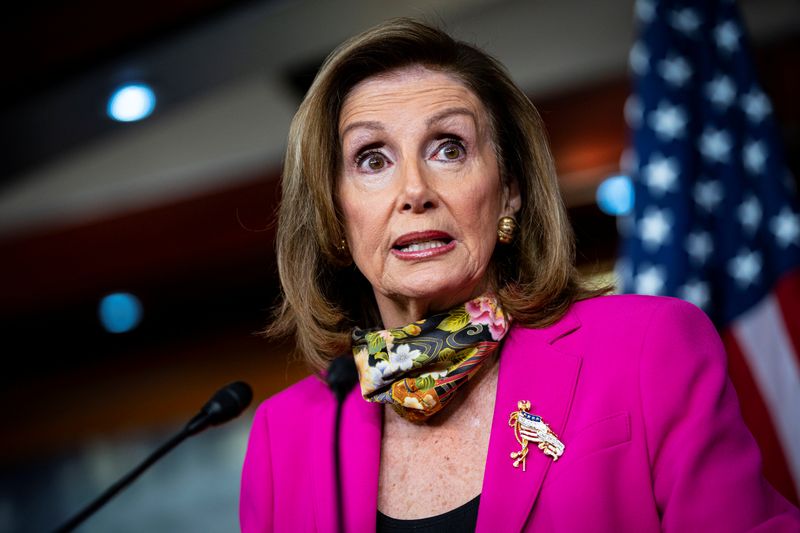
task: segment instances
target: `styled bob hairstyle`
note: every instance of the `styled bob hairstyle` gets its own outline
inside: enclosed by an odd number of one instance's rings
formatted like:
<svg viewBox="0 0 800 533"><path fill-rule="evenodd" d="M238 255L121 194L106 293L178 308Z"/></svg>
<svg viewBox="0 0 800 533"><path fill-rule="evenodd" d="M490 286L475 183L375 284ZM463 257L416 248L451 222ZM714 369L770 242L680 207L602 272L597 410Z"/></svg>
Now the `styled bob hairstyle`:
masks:
<svg viewBox="0 0 800 533"><path fill-rule="evenodd" d="M365 79L405 67L420 66L452 75L474 93L483 104L489 118L501 177L506 182L517 180L523 203L517 215L518 228L512 245L497 245L487 271L492 288L516 323L529 327L541 327L557 321L574 301L604 293L604 289L586 289L575 270L573 235L558 188L554 166L540 116L526 95L514 84L504 67L497 60L467 43L459 42L440 30L411 19L395 19L377 26L343 43L326 59L292 121L284 164L277 233L277 259L283 299L265 333L272 337L294 335L298 354L315 370L324 369L332 358L350 352L352 326L371 327L382 324L371 287L342 246L344 235L343 217L335 199L337 176L341 167L341 143L338 132L340 110L347 95L354 86Z"/></svg>

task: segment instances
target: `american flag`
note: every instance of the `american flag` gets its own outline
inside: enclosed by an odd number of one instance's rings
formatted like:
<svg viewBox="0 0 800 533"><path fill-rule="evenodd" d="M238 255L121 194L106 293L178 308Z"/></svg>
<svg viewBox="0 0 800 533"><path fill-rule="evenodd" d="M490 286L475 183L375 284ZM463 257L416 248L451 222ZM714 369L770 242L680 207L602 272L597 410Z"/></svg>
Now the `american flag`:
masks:
<svg viewBox="0 0 800 533"><path fill-rule="evenodd" d="M541 417L524 412L520 413L519 422L519 431L521 437L529 441L538 442L539 429L536 427L542 423Z"/></svg>
<svg viewBox="0 0 800 533"><path fill-rule="evenodd" d="M633 148L628 162L634 179L635 207L630 217L620 221L624 240L619 272L624 292L678 296L701 307L719 327L728 352L731 376L737 389L744 417L762 447L767 478L794 503L800 490L800 222L795 181L786 166L770 101L757 81L735 1L731 0L636 0L635 11L640 34L628 57L635 88L625 107L626 118L632 130Z"/></svg>

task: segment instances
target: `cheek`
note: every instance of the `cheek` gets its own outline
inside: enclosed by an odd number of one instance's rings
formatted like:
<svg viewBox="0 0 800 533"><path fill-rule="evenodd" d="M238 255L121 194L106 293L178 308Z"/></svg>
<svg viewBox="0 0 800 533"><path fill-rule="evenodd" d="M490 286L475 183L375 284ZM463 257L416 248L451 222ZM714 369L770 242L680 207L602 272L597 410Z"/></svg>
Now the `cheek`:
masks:
<svg viewBox="0 0 800 533"><path fill-rule="evenodd" d="M379 249L383 238L381 219L373 198L368 200L362 195L348 195L348 191L342 191L340 198L340 204L344 218L346 236L351 253L357 263L367 258Z"/></svg>
<svg viewBox="0 0 800 533"><path fill-rule="evenodd" d="M477 180L472 187L462 188L459 192L462 196L462 216L468 216L475 230L484 237L493 234L502 211L503 196L498 177L492 177L488 179Z"/></svg>
<svg viewBox="0 0 800 533"><path fill-rule="evenodd" d="M350 234L354 229L358 229L361 225L361 221L363 209L361 198L353 188L340 178L336 191L336 199L343 215L344 223L346 231Z"/></svg>
<svg viewBox="0 0 800 533"><path fill-rule="evenodd" d="M470 231L472 238L477 242L473 244L482 261L490 257L494 250L497 238L497 225L502 212L502 191L498 185L483 183L464 192L470 195L470 201L466 202L461 216L469 217L470 222Z"/></svg>

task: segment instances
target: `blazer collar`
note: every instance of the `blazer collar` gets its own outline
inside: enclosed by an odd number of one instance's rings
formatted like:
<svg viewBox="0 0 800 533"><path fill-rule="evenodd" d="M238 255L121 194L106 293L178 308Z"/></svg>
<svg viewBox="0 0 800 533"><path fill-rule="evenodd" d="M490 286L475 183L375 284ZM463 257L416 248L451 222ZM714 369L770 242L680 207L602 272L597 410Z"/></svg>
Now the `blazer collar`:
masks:
<svg viewBox="0 0 800 533"><path fill-rule="evenodd" d="M581 356L560 350L559 341L580 328L580 322L571 310L561 321L547 328L537 329L512 328L504 343L501 356L495 406L478 516L477 531L497 533L501 531L518 532L522 530L533 507L544 479L550 468L557 468L552 459L533 446L527 457L526 471L513 467L510 453L520 448L508 423L510 414L516 410L519 400L530 400L532 413L539 414L557 435L562 435L569 415L581 363ZM565 453L569 453L569 442L565 442Z"/></svg>

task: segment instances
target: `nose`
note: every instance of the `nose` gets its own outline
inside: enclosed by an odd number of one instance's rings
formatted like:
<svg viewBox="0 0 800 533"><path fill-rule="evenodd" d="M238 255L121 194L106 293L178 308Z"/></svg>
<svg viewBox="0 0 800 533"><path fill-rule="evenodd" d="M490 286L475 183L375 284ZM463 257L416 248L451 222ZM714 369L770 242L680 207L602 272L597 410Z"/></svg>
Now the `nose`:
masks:
<svg viewBox="0 0 800 533"><path fill-rule="evenodd" d="M401 174L400 178L401 190L398 200L398 207L401 212L422 213L437 206L438 202L438 198L435 191L431 186L431 179L430 170L425 167L424 162L416 161L404 163L400 170Z"/></svg>

